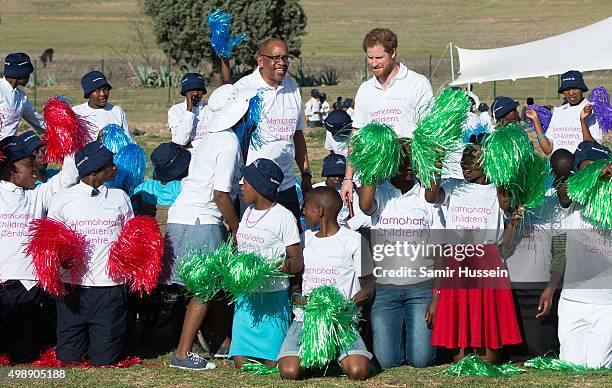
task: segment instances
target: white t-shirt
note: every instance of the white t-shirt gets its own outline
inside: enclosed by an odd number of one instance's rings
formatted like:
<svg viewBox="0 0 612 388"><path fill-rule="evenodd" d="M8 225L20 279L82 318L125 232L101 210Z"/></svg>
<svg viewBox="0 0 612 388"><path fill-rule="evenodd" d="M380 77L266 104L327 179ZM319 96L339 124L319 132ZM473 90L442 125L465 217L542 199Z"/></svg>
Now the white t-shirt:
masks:
<svg viewBox="0 0 612 388"><path fill-rule="evenodd" d="M316 232L309 230L305 232L303 257L304 255L304 270L302 282L302 295L309 295L313 289L321 286L328 285L336 287L346 299L350 299L360 291L359 278L372 275L373 263L369 257L362 257L362 239L359 233L341 227L334 236L318 238ZM303 310L299 308L294 308L295 320L303 321Z"/></svg>
<svg viewBox="0 0 612 388"><path fill-rule="evenodd" d="M432 87L428 79L424 76L408 69L401 63L397 76L393 79L385 91L374 76L360 85L355 98L355 110L353 120L353 128L360 128L374 121L392 126L399 137L412 137L420 111L433 97Z"/></svg>
<svg viewBox="0 0 612 388"><path fill-rule="evenodd" d="M562 298L576 302L592 304L603 304L608 305L612 304L612 234L611 230L596 227L580 213L581 205L574 203L569 207L565 228L567 234L566 257L567 257Z"/></svg>
<svg viewBox="0 0 612 388"><path fill-rule="evenodd" d="M332 151L337 154L342 155L346 157L348 156L348 136L345 142L336 141L330 131L326 131L326 137L324 145L325 149Z"/></svg>
<svg viewBox="0 0 612 388"><path fill-rule="evenodd" d="M464 180L450 179L441 184L445 194L445 200L442 208L447 230L454 230L458 232L466 231L479 232L471 236L479 241L461 241L465 243L471 242L475 243L498 244L502 241L504 227L504 213L499 206L496 187L490 184L484 185L468 182Z"/></svg>
<svg viewBox="0 0 612 388"><path fill-rule="evenodd" d="M329 114L331 110L331 107L327 101L324 101L321 105L320 111L321 113L321 119L322 121L326 119Z"/></svg>
<svg viewBox="0 0 612 388"><path fill-rule="evenodd" d="M48 208L53 196L62 190L74 185L78 182L78 174L73 157L66 157L61 171L46 182L38 185L33 189L24 189L6 181L0 180L0 281L13 280L35 280L31 259L25 255L25 249L28 239L28 228L31 221L47 215Z"/></svg>
<svg viewBox="0 0 612 388"><path fill-rule="evenodd" d="M348 107L346 110L346 112L352 120L354 117L355 111L356 110L351 107Z"/></svg>
<svg viewBox="0 0 612 388"><path fill-rule="evenodd" d="M301 243L300 237L295 218L291 212L278 203L267 210L256 210L251 204L245 211L240 222L237 234L238 250L245 252L255 252L275 263L282 261L286 256L286 247ZM289 282L288 278L276 278L269 280L268 285L261 290L261 292L275 292L289 288Z"/></svg>
<svg viewBox="0 0 612 388"><path fill-rule="evenodd" d="M553 152L558 149L566 149L571 152L574 153L579 143L583 141L580 119L580 114L584 107L589 102L586 98L579 104L573 107L568 103L554 109L546 135L553 144ZM602 142L602 132L595 118L593 113L587 120L592 137L600 143Z"/></svg>
<svg viewBox="0 0 612 388"><path fill-rule="evenodd" d="M13 88L4 77L0 79L0 140L6 137L15 135L16 131L22 117L33 127L41 131L45 131L45 123L43 117L36 110L28 100L27 96L23 91L18 88Z"/></svg>
<svg viewBox="0 0 612 388"><path fill-rule="evenodd" d="M309 121L317 122L321 122L321 117L320 113L321 107L320 100L313 97L306 102L304 112Z"/></svg>
<svg viewBox="0 0 612 388"><path fill-rule="evenodd" d="M493 126L492 124L492 120L490 114L486 111L480 113L479 118L481 125L483 125L488 126L491 130Z"/></svg>
<svg viewBox="0 0 612 388"><path fill-rule="evenodd" d="M113 124L121 126L125 131L126 135L130 138L127 118L125 113L121 107L108 103L104 108L96 109L89 107L88 102L73 107L73 111L77 114L85 118L90 124L90 134L92 142L96 140L100 132L106 125Z"/></svg>
<svg viewBox="0 0 612 388"><path fill-rule="evenodd" d="M193 153L187 176L182 180L180 193L168 212L168 223L194 225L198 222L204 224L223 225L222 214L215 204L213 196L215 190L228 193L236 197L240 175L240 169L243 165L238 140L234 132L230 129L218 132L208 132Z"/></svg>
<svg viewBox="0 0 612 388"><path fill-rule="evenodd" d="M168 110L168 127L172 136L172 142L181 145L186 145L191 142L193 148L196 148L206 132L206 127L210 114L207 104L201 100L199 104L192 107L192 112L187 110L187 101L182 102L174 105Z"/></svg>
<svg viewBox="0 0 612 388"><path fill-rule="evenodd" d="M102 186L98 188L100 193L95 196L91 195L93 188L85 183L80 183L55 195L49 207L49 217L63 222L83 235L86 239L91 250L91 255L86 259L87 265L87 270L82 280L76 284L87 286L95 286L100 287L117 285L123 282L116 282L108 276L107 267L111 244L117 240L126 222L134 217L130 199L122 190ZM64 282L71 283L68 273L63 273Z"/></svg>
<svg viewBox="0 0 612 388"><path fill-rule="evenodd" d="M516 228L514 238L515 249L513 253L506 261L511 281L516 282L548 282L550 278L550 271L552 256L552 237L560 233L564 212L558 204L558 198L550 196L541 208L526 211L522 225Z"/></svg>
<svg viewBox="0 0 612 388"><path fill-rule="evenodd" d="M302 112L302 103L299 88L294 79L286 75L279 87L273 88L266 83L260 74L259 69L255 69L251 74L244 77L236 82L235 86L239 88L254 88L263 91L263 103L262 116L259 126L259 136L262 143L260 147L252 141L249 147L246 164L248 165L258 158L265 158L274 161L282 170L284 174L284 179L280 186L279 191L287 190L295 184L295 175L293 169L293 163L295 156L295 147L293 139L295 132L305 128L304 116Z"/></svg>
<svg viewBox="0 0 612 388"><path fill-rule="evenodd" d="M425 188L416 180L412 189L403 194L388 180L378 185L375 196L377 208L372 217L373 228L372 245L394 245L398 243L416 246L432 243L431 229L443 229L442 213L440 207L429 203L425 199ZM409 251L410 257L405 256L386 256L382 259L374 257L376 261L375 265L383 269L399 271L403 268L411 268L415 270L411 275L391 276L385 276L380 272L375 272L375 280L377 284L408 285L430 280L427 276L422 276L422 270L432 270L434 265L434 258L421 250L414 255Z"/></svg>

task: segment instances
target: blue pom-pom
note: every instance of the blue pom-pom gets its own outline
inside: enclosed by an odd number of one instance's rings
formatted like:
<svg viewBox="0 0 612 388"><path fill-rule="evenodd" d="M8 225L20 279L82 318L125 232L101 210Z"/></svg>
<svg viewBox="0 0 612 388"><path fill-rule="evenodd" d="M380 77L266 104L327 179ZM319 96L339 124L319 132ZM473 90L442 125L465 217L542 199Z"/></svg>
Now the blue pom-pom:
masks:
<svg viewBox="0 0 612 388"><path fill-rule="evenodd" d="M263 139L261 138L260 127L260 122L262 118L263 106L263 90L259 89L256 95L249 100L249 105L246 126L248 132L244 138L248 146L249 143L256 149L260 148L263 144Z"/></svg>
<svg viewBox="0 0 612 388"><path fill-rule="evenodd" d="M127 145L114 155L114 162L117 167L117 171L115 179L107 184L110 187L119 188L123 190L130 196L135 188L144 181L146 170L146 161L147 157L145 151L138 145L134 143L131 143Z"/></svg>
<svg viewBox="0 0 612 388"><path fill-rule="evenodd" d="M129 144L133 144L133 140L129 138L125 132L124 128L118 125L114 124L110 124L105 126L102 130L103 142L104 146L112 152L116 154L125 147Z"/></svg>
<svg viewBox="0 0 612 388"><path fill-rule="evenodd" d="M470 140L472 136L476 136L477 137L482 134L486 134L491 132L489 126L485 124L477 123L474 127L466 128L464 132L463 133L463 140L465 144L470 143Z"/></svg>
<svg viewBox="0 0 612 388"><path fill-rule="evenodd" d="M222 8L218 8L207 15L207 23L211 31L210 42L216 54L220 57L231 58L234 47L247 38L246 34L242 33L233 37L230 36L230 29L232 18L231 14L227 12Z"/></svg>

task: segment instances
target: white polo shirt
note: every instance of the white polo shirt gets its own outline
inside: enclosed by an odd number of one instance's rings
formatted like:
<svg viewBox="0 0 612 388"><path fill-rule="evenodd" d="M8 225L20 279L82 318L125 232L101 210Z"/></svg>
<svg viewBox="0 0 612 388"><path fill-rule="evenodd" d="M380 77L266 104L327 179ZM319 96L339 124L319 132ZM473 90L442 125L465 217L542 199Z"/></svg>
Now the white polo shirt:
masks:
<svg viewBox="0 0 612 388"><path fill-rule="evenodd" d="M186 145L191 142L193 148L196 148L206 132L206 127L210 112L206 103L202 101L197 105L192 107L192 112L187 110L187 101L182 102L174 105L168 110L168 127L172 137L172 142L181 145Z"/></svg>
<svg viewBox="0 0 612 388"><path fill-rule="evenodd" d="M115 281L108 276L107 269L110 247L118 238L126 222L134 217L130 199L122 190L100 186L98 195L92 196L93 187L82 182L55 195L50 204L48 216L64 223L77 231L85 237L91 250L90 256L86 258L87 269L82 279L75 284L99 287L123 284ZM72 283L67 271L63 274L63 278L66 283Z"/></svg>
<svg viewBox="0 0 612 388"><path fill-rule="evenodd" d="M286 247L301 243L300 237L295 218L291 212L280 204L274 204L269 210L256 210L252 204L246 209L241 219L237 233L238 250L244 252L254 252L259 254L270 261L277 263L286 258ZM287 289L289 286L289 278L275 278L268 280L268 284L262 288L261 292L274 292Z"/></svg>
<svg viewBox="0 0 612 388"><path fill-rule="evenodd" d="M40 131L44 131L46 127L43 117L36 110L29 101L25 93L17 87L14 89L4 77L0 79L0 140L6 137L15 135L18 126L22 117L33 127Z"/></svg>
<svg viewBox="0 0 612 388"><path fill-rule="evenodd" d="M573 202L568 211L568 216L565 227L567 235L566 252L567 257L563 288L561 296L564 299L581 303L600 305L612 305L612 235L610 229L601 228L594 225L580 213L582 205Z"/></svg>
<svg viewBox="0 0 612 388"><path fill-rule="evenodd" d="M579 104L573 107L568 103L554 109L546 135L553 144L553 152L558 149L565 149L574 153L579 143L583 141L580 119L580 115L585 105L589 102L586 98ZM601 130L597 122L594 113L586 120L592 136L597 142L601 143L603 135Z"/></svg>
<svg viewBox="0 0 612 388"><path fill-rule="evenodd" d="M317 122L321 122L321 104L318 98L312 97L306 102L304 112L308 119L308 121Z"/></svg>
<svg viewBox="0 0 612 388"><path fill-rule="evenodd" d="M262 142L261 146L250 143L246 164L248 165L256 159L265 158L274 161L282 170L284 174L284 179L280 186L279 191L287 190L295 185L295 175L293 169L293 163L295 156L295 147L293 139L295 132L305 128L304 116L302 112L302 103L299 88L294 79L287 75L276 89L265 82L257 68L251 74L244 77L235 84L239 89L246 88L254 88L263 91L263 110L259 129Z"/></svg>
<svg viewBox="0 0 612 388"><path fill-rule="evenodd" d="M92 141L96 140L100 132L106 125L113 124L119 125L124 129L127 136L130 138L127 118L125 113L121 107L108 103L104 108L96 109L89 107L88 102L73 107L73 111L87 120L90 124L90 136Z"/></svg>
<svg viewBox="0 0 612 388"><path fill-rule="evenodd" d="M222 225L223 221L221 213L214 201L213 195L215 190L230 193L236 195L242 165L242 161L238 139L233 131L228 129L217 132L208 132L195 150L190 163L187 177L182 180L180 193L168 212L168 223L194 225L198 222L202 224Z"/></svg>
<svg viewBox="0 0 612 388"><path fill-rule="evenodd" d="M13 280L35 280L31 259L24 254L25 246L28 240L27 236L29 224L32 220L45 216L52 198L60 191L73 185L78 182L78 174L73 157L66 157L61 172L44 183L39 184L33 189L24 189L6 181L0 180L0 239L1 243L0 256L0 281Z"/></svg>
<svg viewBox="0 0 612 388"><path fill-rule="evenodd" d="M353 118L353 128L360 128L374 121L392 126L399 137L411 137L418 120L418 113L433 97L433 91L429 80L424 76L408 69L405 65L400 64L400 70L385 91L375 76L363 82L358 89L355 99L355 110Z"/></svg>
<svg viewBox="0 0 612 388"><path fill-rule="evenodd" d="M416 246L430 243L432 229L443 229L443 222L440 207L429 203L425 199L425 188L416 180L412 189L403 194L389 181L385 181L377 186L375 197L377 208L372 217L373 228L372 239L372 245L393 245L398 242ZM376 284L386 284L401 285L416 284L431 279L426 276L420 276L422 268L432 271L434 264L433 256L428 256L420 251L415 257L393 256L379 260L374 264L382 269L395 270L405 267L413 268L416 272L413 276L402 276L396 277L380 276L382 272L374 272Z"/></svg>

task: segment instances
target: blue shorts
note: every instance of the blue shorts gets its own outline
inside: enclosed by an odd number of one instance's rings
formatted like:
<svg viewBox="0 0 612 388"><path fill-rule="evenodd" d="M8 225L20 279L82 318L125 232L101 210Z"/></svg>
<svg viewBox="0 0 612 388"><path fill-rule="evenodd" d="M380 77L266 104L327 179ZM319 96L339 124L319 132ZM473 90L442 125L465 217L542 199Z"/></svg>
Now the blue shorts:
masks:
<svg viewBox="0 0 612 388"><path fill-rule="evenodd" d="M300 347L299 344L299 338L302 332L303 326L303 321L294 321L289 328L289 329L281 347L277 360L283 357L294 356L299 356ZM338 362L351 355L361 355L366 357L371 360L373 355L368 351L366 345L360 336L351 346L343 350L339 353Z"/></svg>

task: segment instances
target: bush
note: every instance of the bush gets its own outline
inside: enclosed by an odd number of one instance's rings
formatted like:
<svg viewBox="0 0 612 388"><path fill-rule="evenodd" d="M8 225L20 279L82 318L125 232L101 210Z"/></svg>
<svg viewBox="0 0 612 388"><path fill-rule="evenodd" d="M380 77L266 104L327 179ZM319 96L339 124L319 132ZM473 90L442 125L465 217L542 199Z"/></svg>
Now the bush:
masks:
<svg viewBox="0 0 612 388"><path fill-rule="evenodd" d="M258 44L265 39L273 37L284 39L288 45L290 56L300 57L301 38L305 34L306 16L298 0L148 0L143 0L144 12L153 19L153 29L157 42L163 51L177 64L185 63L198 68L202 60L209 59L219 63L210 45L210 32L206 22L206 17L214 8L223 7L233 15L232 28L233 35L243 32L248 35L248 40L243 42L234 49L233 65L245 65L251 67L256 65L255 56Z"/></svg>

